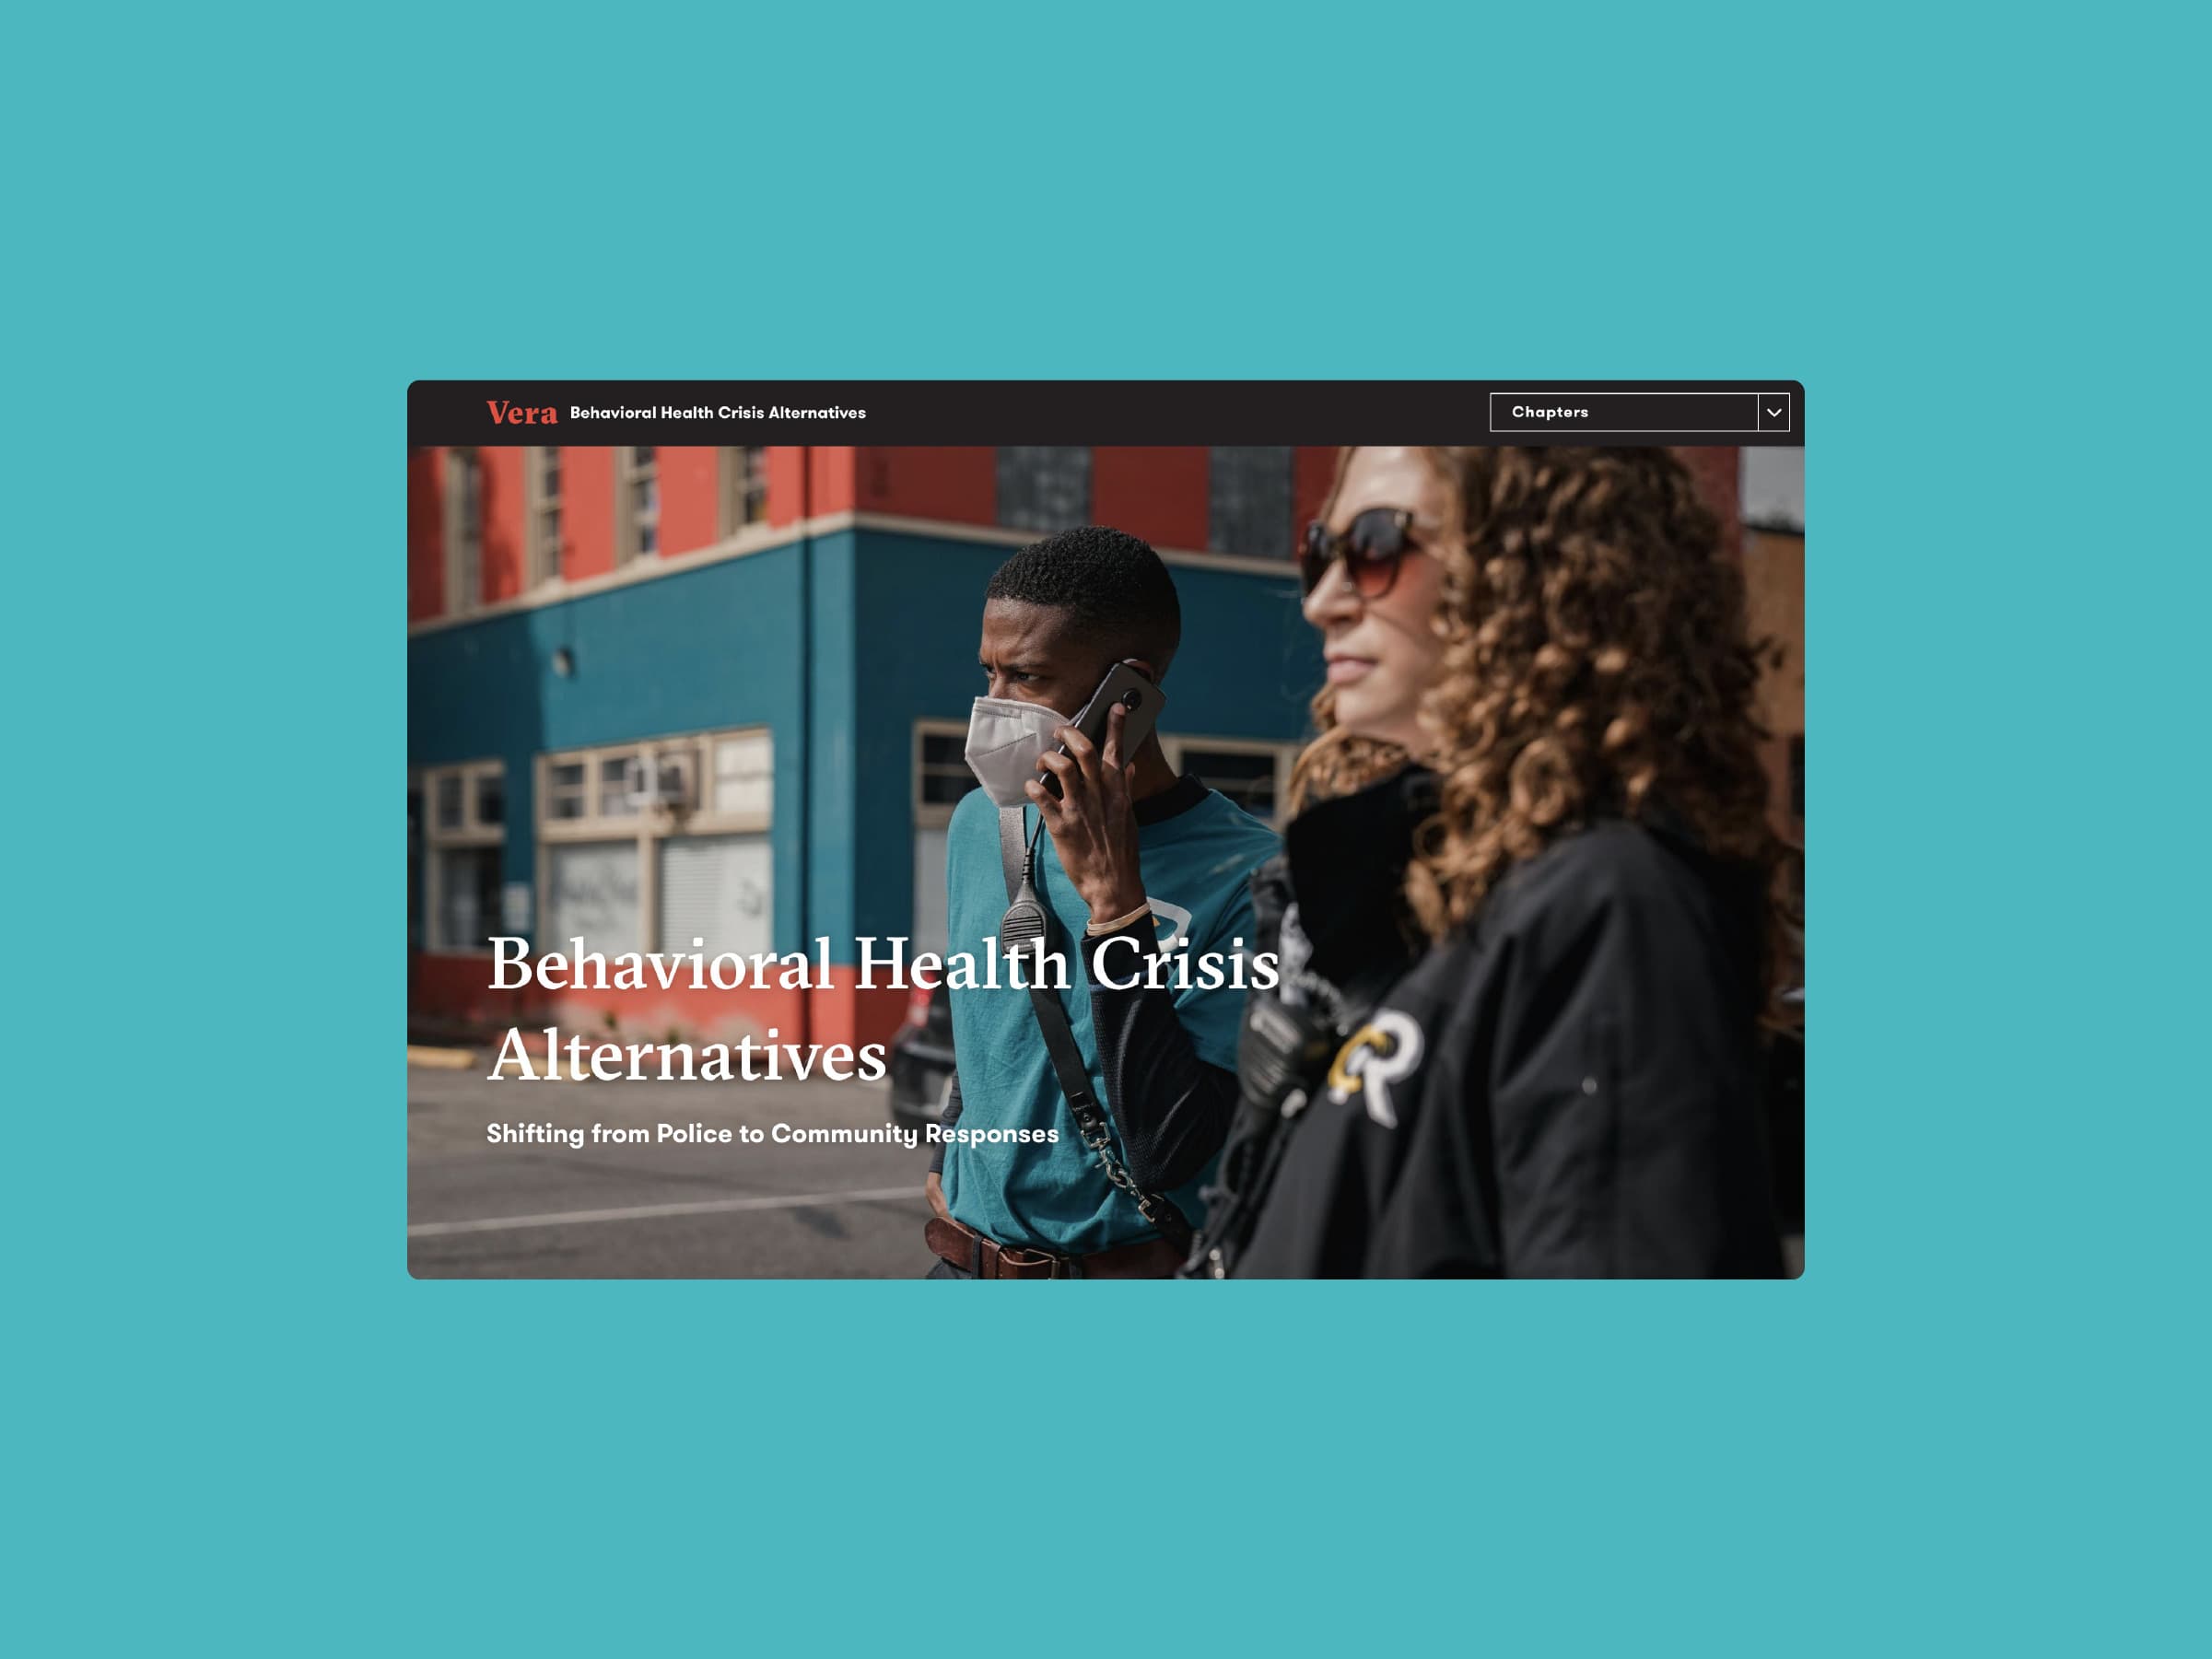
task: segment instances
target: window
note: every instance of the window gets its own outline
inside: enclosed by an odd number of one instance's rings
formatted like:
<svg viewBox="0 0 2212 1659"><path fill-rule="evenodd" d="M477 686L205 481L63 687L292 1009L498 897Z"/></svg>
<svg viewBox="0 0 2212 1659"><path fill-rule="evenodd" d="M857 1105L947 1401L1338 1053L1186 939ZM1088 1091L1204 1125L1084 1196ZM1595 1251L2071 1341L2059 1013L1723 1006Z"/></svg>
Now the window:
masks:
<svg viewBox="0 0 2212 1659"><path fill-rule="evenodd" d="M1185 768L1195 772L1206 783L1256 816L1271 821L1274 815L1277 797L1275 757L1268 753L1185 751Z"/></svg>
<svg viewBox="0 0 2212 1659"><path fill-rule="evenodd" d="M772 733L750 729L681 735L542 756L539 823L541 906L552 949L575 937L600 952L691 950L693 938L705 939L708 950L767 951L773 948L772 858L768 840L773 800Z"/></svg>
<svg viewBox="0 0 2212 1659"><path fill-rule="evenodd" d="M529 495L529 543L530 580L533 585L558 578L562 573L561 526L561 450L556 447L537 447L526 451Z"/></svg>
<svg viewBox="0 0 2212 1659"><path fill-rule="evenodd" d="M438 949L449 952L486 951L497 928L501 885L501 850L498 847L439 848L433 858L439 895L436 911Z"/></svg>
<svg viewBox="0 0 2212 1659"><path fill-rule="evenodd" d="M767 731L754 731L714 740L713 809L718 814L768 816L773 787L772 749Z"/></svg>
<svg viewBox="0 0 2212 1659"><path fill-rule="evenodd" d="M1001 447L996 451L997 522L1003 526L1052 532L1085 523L1091 517L1092 453L1088 447Z"/></svg>
<svg viewBox="0 0 2212 1659"><path fill-rule="evenodd" d="M447 451L446 523L448 613L463 615L480 607L482 591L482 475L480 460L473 449L453 449Z"/></svg>
<svg viewBox="0 0 2212 1659"><path fill-rule="evenodd" d="M603 757L598 763L600 814L606 817L633 816L638 812L635 793L637 780L632 777L633 754L625 754Z"/></svg>
<svg viewBox="0 0 2212 1659"><path fill-rule="evenodd" d="M659 548L658 525L660 507L657 476L657 450L650 447L622 446L615 450L619 461L617 546L618 559L623 562L654 555Z"/></svg>
<svg viewBox="0 0 2212 1659"><path fill-rule="evenodd" d="M1289 777L1301 745L1196 738L1171 738L1163 733L1163 747L1170 763L1178 772L1192 774L1262 822L1278 824L1282 803L1287 798Z"/></svg>
<svg viewBox="0 0 2212 1659"><path fill-rule="evenodd" d="M747 526L767 521L767 448L763 447L725 447L720 450L720 475L721 490L721 535L730 537Z"/></svg>
<svg viewBox="0 0 2212 1659"><path fill-rule="evenodd" d="M653 802L680 803L685 812L703 804L697 792L698 755L696 743L677 745L657 745L654 754L641 759L638 780L648 799Z"/></svg>
<svg viewBox="0 0 2212 1659"><path fill-rule="evenodd" d="M428 932L427 949L442 952L488 951L490 936L502 931L504 774L501 762L486 760L424 773L421 791L429 803L426 855L422 866L426 881L423 909Z"/></svg>
<svg viewBox="0 0 2212 1659"><path fill-rule="evenodd" d="M1216 447L1210 450L1209 492L1209 546L1213 550L1258 557L1288 559L1293 549L1293 450L1288 447Z"/></svg>
<svg viewBox="0 0 2212 1659"><path fill-rule="evenodd" d="M966 728L922 728L918 730L917 780L917 805L921 807L952 806L978 783L965 758Z"/></svg>
<svg viewBox="0 0 2212 1659"><path fill-rule="evenodd" d="M660 843L659 936L663 950L692 950L695 939L708 956L727 951L748 956L773 949L771 848L767 834L673 836Z"/></svg>
<svg viewBox="0 0 2212 1659"><path fill-rule="evenodd" d="M1804 533L1804 451L1802 448L1747 447L1739 450L1739 512L1742 522L1750 528L1799 534Z"/></svg>
<svg viewBox="0 0 2212 1659"><path fill-rule="evenodd" d="M555 949L568 950L568 941L581 938L584 949L609 955L639 949L639 856L636 843L620 842L555 846L547 849L545 885L545 936Z"/></svg>
<svg viewBox="0 0 2212 1659"><path fill-rule="evenodd" d="M587 802L585 767L581 763L557 763L549 766L544 797L548 816L556 820L576 820L585 817Z"/></svg>

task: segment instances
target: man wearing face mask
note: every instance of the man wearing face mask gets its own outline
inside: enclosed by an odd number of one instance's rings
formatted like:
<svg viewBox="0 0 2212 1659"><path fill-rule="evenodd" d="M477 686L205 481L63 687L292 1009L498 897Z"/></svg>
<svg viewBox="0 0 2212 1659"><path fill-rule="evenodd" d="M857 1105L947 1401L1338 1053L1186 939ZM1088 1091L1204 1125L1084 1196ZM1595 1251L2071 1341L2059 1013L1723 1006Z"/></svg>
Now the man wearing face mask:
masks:
<svg viewBox="0 0 2212 1659"><path fill-rule="evenodd" d="M946 1126L1034 1132L1033 1137L941 1144L927 1182L935 1278L1168 1277L1181 1262L1181 1219L1193 1218L1238 1096L1235 1068L1244 994L1224 982L1219 988L1149 987L1146 969L1161 952L1247 954L1255 931L1247 878L1278 847L1272 831L1194 777L1176 776L1153 732L1124 756L1120 707L1095 745L1068 724L1118 663L1161 681L1180 640L1179 603L1166 567L1147 543L1114 530L1085 526L1023 548L996 572L987 590L978 661L988 683L973 712L967 756L981 783L956 809L948 835L948 913L954 951L991 952L1008 907L1000 809L1021 807L1024 846L1035 835L1034 888L1054 917L1069 987L1056 994L1094 1101L1104 1104L1104 1149L1087 1145L1055 1069L1039 1016L1024 989L953 989L951 1001L958 1073Z"/></svg>

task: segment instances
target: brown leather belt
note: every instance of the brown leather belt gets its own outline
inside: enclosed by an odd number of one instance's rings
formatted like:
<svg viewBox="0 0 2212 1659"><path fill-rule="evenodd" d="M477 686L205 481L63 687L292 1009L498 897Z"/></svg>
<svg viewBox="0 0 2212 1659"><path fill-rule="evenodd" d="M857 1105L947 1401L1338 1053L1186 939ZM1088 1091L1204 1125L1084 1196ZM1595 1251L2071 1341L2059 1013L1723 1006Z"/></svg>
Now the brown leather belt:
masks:
<svg viewBox="0 0 2212 1659"><path fill-rule="evenodd" d="M925 1226L925 1237L932 1251L950 1264L984 1279L1049 1279L1058 1278L1138 1279L1172 1277L1180 1265L1180 1256L1165 1240L1157 1238L1072 1257L1001 1244L953 1221L933 1217Z"/></svg>

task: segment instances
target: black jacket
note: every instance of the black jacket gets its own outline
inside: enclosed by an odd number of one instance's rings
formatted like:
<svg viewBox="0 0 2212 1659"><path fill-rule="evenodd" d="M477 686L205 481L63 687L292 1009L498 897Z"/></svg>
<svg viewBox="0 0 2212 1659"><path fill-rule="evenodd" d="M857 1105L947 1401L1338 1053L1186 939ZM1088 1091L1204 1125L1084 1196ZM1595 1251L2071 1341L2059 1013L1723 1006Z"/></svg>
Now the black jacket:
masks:
<svg viewBox="0 0 2212 1659"><path fill-rule="evenodd" d="M1280 1155L1232 1269L1236 1276L1766 1276L1781 1271L1763 1126L1760 1040L1761 893L1751 871L1708 858L1687 837L1614 819L1564 837L1502 879L1467 929L1413 956L1395 899L1415 824L1427 809L1421 778L1412 774L1316 810L1293 825L1286 854L1255 879L1294 899L1293 936L1310 920L1311 971L1338 986L1385 980L1375 996L1355 996L1333 1062L1282 1130Z"/></svg>

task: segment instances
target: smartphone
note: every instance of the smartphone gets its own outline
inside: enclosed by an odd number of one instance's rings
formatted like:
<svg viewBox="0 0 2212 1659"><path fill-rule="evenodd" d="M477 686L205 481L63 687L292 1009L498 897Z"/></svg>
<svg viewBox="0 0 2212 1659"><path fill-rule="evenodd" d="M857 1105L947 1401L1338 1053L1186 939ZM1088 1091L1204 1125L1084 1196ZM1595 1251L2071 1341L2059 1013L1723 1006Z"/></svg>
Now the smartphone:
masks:
<svg viewBox="0 0 2212 1659"><path fill-rule="evenodd" d="M1126 764L1152 733L1165 699L1158 685L1126 661L1112 667L1071 724L1094 744L1104 748L1111 709L1118 704L1128 710L1122 735L1122 758ZM1047 771L1043 776L1044 788L1057 800L1063 793L1058 777ZM1064 743L1055 753L1067 754Z"/></svg>

